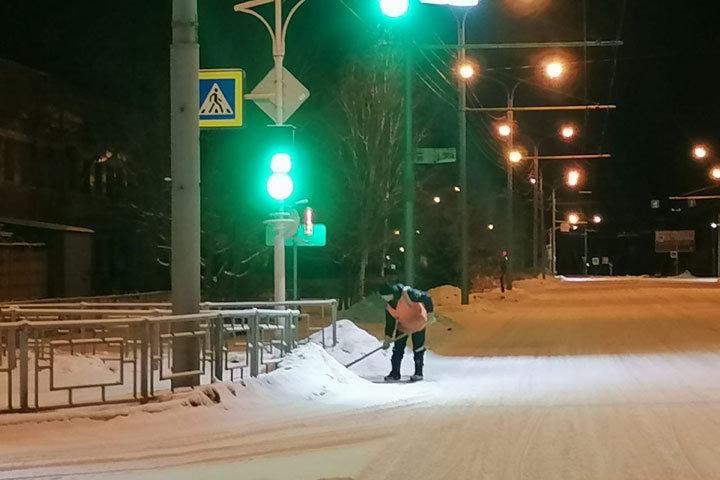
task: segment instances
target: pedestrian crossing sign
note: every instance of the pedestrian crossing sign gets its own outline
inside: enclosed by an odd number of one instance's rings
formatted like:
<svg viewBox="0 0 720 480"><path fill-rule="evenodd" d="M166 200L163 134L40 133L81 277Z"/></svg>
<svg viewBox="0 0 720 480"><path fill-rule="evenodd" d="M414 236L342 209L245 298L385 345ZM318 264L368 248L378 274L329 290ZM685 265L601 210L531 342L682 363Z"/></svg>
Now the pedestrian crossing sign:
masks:
<svg viewBox="0 0 720 480"><path fill-rule="evenodd" d="M199 127L204 128L237 128L243 126L243 87L244 71L238 69L226 70L210 69L212 70L201 70L199 74Z"/></svg>

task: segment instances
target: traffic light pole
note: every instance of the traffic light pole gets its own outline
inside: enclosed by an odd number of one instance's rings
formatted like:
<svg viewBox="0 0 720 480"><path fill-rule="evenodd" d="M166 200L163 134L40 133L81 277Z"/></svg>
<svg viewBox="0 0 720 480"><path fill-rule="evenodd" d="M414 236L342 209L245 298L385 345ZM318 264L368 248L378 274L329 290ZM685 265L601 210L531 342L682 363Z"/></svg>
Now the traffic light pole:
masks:
<svg viewBox="0 0 720 480"><path fill-rule="evenodd" d="M409 38L410 33L406 32L404 59L404 114L405 128L404 157L404 183L403 187L404 199L404 215L405 271L405 284L415 286L415 261L416 257L415 246L415 230L414 213L415 191L415 180L413 146L413 122L412 99L412 64L413 60L412 49L412 43Z"/></svg>
<svg viewBox="0 0 720 480"><path fill-rule="evenodd" d="M195 314L199 312L201 298L200 285L200 154L199 109L199 45L197 41L197 0L173 0L172 20L171 73L171 175L172 181L171 252L171 288L172 310L175 315ZM192 338L174 338L172 353L173 371L178 373L196 371L200 368L197 340ZM199 385L199 375L172 377L172 388ZM196 330L196 322L173 323L173 333Z"/></svg>

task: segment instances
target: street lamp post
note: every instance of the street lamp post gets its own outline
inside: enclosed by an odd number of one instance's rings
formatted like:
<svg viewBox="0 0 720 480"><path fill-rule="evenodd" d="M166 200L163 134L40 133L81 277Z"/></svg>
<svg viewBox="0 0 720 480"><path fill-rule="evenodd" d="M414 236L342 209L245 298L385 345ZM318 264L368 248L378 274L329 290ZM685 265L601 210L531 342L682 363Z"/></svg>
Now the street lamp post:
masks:
<svg viewBox="0 0 720 480"><path fill-rule="evenodd" d="M171 296L173 313L177 315L192 314L199 312L201 298L200 285L200 147L199 116L199 45L197 39L197 0L174 0L172 12L171 83L171 136L172 222ZM187 374L182 372L193 372L199 370L199 354L197 343L191 338L177 337L172 343L173 371L177 373L172 379L172 388L199 385L199 375ZM182 322L173 325L173 332L193 331L197 322Z"/></svg>
<svg viewBox="0 0 720 480"><path fill-rule="evenodd" d="M469 249L468 226L468 196L467 173L467 81L460 74L458 80L459 90L458 111L459 133L459 159L460 206L461 226L461 303L465 305L469 304L469 292L470 288L469 271ZM462 20L456 16L458 27L458 38L459 50L458 57L461 68L465 67L466 55L466 21L469 10L465 10L462 16Z"/></svg>

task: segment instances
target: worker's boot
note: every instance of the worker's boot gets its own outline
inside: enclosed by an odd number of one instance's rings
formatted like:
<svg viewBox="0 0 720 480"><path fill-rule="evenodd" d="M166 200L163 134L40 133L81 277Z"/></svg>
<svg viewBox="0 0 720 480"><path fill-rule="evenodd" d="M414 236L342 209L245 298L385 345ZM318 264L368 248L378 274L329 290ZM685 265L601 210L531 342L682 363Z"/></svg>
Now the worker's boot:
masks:
<svg viewBox="0 0 720 480"><path fill-rule="evenodd" d="M415 373L410 377L411 382L423 381L424 354L424 348L422 351L416 352L414 354Z"/></svg>
<svg viewBox="0 0 720 480"><path fill-rule="evenodd" d="M383 379L387 382L392 382L401 380L400 368L403 354L403 350L398 348L394 348L393 353L391 359L391 372Z"/></svg>

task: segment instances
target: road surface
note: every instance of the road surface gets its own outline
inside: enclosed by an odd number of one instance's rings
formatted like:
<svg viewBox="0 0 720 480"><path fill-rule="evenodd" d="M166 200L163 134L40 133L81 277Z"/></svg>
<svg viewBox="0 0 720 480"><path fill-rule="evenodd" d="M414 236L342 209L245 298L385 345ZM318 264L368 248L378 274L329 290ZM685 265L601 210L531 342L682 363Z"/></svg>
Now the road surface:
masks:
<svg viewBox="0 0 720 480"><path fill-rule="evenodd" d="M717 284L656 282L647 279L591 283L525 282L503 299L498 292L486 294L471 306L443 305L438 311L449 319L433 326L428 339L433 352L427 360L426 382L420 384L380 385L344 377L337 364L311 363L312 351L298 359L294 370L267 377L214 406L184 407L153 414L133 412L104 421L82 419L0 426L0 478L250 479L491 479L496 480L641 479L720 479L720 291ZM375 381L387 372L388 360L377 356L355 370L361 376ZM286 387L281 375L302 374L302 386ZM337 377L326 382L314 376Z"/></svg>

